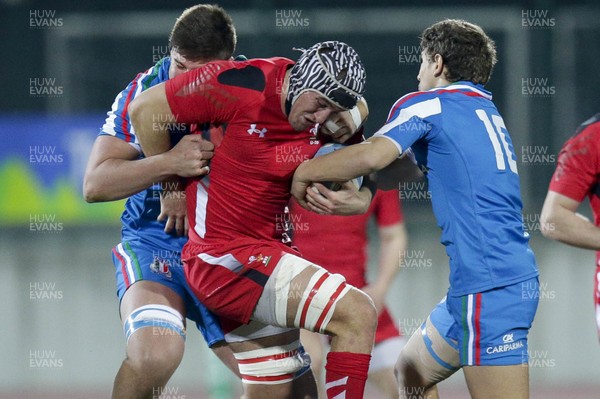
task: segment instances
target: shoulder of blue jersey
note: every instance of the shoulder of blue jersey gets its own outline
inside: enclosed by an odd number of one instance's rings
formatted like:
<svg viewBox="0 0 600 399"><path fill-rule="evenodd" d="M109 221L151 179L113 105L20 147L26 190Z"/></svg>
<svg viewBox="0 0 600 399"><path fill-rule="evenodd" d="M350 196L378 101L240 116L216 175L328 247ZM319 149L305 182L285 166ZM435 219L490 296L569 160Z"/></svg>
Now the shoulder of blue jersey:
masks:
<svg viewBox="0 0 600 399"><path fill-rule="evenodd" d="M447 96L462 95L481 97L489 100L493 99L490 93L483 89L467 84L453 84L453 85L434 88L426 91L417 91L406 94L397 100L390 109L387 119L388 122L396 113L399 108L406 108L415 104L435 98L443 98Z"/></svg>
<svg viewBox="0 0 600 399"><path fill-rule="evenodd" d="M387 117L387 122L394 116L398 109L407 107L420 102L431 99L437 96L437 93L430 91L417 91L408 93L398 99L391 107Z"/></svg>
<svg viewBox="0 0 600 399"><path fill-rule="evenodd" d="M343 144L337 143L327 143L322 146L315 154L313 158L323 156L331 153L337 150L347 147L348 146ZM341 189L341 182L321 182L324 186L333 191L337 191ZM363 179L362 175L352 180L352 182L358 190L362 185Z"/></svg>

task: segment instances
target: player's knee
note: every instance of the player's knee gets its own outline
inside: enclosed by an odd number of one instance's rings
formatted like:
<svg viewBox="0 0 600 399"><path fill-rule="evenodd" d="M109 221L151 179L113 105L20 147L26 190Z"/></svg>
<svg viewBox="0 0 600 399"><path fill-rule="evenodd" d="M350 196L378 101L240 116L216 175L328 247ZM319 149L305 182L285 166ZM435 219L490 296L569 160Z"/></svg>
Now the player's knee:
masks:
<svg viewBox="0 0 600 399"><path fill-rule="evenodd" d="M371 298L366 294L364 292L357 289L353 289L349 298L353 301L349 306L351 324L357 325L358 328L367 328L376 331L378 316L376 308Z"/></svg>
<svg viewBox="0 0 600 399"><path fill-rule="evenodd" d="M357 289L353 288L348 293L340 302L337 307L333 319L337 323L331 325L331 332L337 336L341 333L362 335L368 332L373 336L377 326L377 311L371 298L363 292Z"/></svg>
<svg viewBox="0 0 600 399"><path fill-rule="evenodd" d="M134 310L127 318L124 323L124 333L127 339L127 362L135 369L147 370L155 368L169 370L175 365L175 369L183 357L185 333L185 328L183 322L183 316L173 308L162 305L145 305Z"/></svg>
<svg viewBox="0 0 600 399"><path fill-rule="evenodd" d="M266 324L282 326L291 326L321 333L327 333L335 335L348 334L355 334L362 337L367 332L373 335L377 324L377 313L372 301L366 294L347 284L344 277L339 274L332 274L320 267L316 266L301 258L289 254L283 256L268 281L253 314L254 318Z"/></svg>
<svg viewBox="0 0 600 399"><path fill-rule="evenodd" d="M419 388L421 392L448 378L460 367L460 363L457 349L448 343L442 336L429 317L419 330L415 331L401 351L395 366L395 372L399 386L405 394L419 391L402 389L403 388Z"/></svg>
<svg viewBox="0 0 600 399"><path fill-rule="evenodd" d="M151 347L129 351L126 361L134 370L154 376L160 375L164 375L168 378L180 363L183 357L183 345L165 345L157 342L153 342Z"/></svg>
<svg viewBox="0 0 600 399"><path fill-rule="evenodd" d="M410 361L406 357L405 351L401 351L395 364L394 369L394 374L399 386L401 387L405 385L405 381L408 380L407 375L410 369Z"/></svg>
<svg viewBox="0 0 600 399"><path fill-rule="evenodd" d="M165 372L168 373L171 369L174 371L182 360L184 352L184 341L180 338L169 335L156 335L152 334L151 330L146 330L143 334L139 334L128 341L127 356L128 363L136 370L141 370L152 371L152 374Z"/></svg>
<svg viewBox="0 0 600 399"><path fill-rule="evenodd" d="M395 374L400 399L418 399L432 397L424 393L434 385L427 377L421 374L422 371L415 367L413 362L419 360L411 358L411 353L403 351L400 354L394 367L394 376Z"/></svg>

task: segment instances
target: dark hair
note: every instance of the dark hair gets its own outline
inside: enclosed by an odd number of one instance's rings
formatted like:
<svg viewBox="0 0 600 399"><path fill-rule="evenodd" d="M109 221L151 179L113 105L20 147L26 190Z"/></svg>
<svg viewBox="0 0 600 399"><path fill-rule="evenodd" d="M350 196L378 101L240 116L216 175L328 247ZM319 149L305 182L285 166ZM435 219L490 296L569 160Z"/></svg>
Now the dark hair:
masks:
<svg viewBox="0 0 600 399"><path fill-rule="evenodd" d="M486 35L482 28L477 25L461 20L447 19L436 23L423 31L421 38L421 48L427 57L433 58L436 54L440 54L447 69L445 77L450 82L462 80L470 81L477 84L485 84L489 81L493 68L497 61L494 41Z"/></svg>
<svg viewBox="0 0 600 399"><path fill-rule="evenodd" d="M187 59L193 61L223 59L230 59L235 49L237 39L234 25L231 18L224 9L216 5L201 4L186 9L176 21L169 38L169 45Z"/></svg>

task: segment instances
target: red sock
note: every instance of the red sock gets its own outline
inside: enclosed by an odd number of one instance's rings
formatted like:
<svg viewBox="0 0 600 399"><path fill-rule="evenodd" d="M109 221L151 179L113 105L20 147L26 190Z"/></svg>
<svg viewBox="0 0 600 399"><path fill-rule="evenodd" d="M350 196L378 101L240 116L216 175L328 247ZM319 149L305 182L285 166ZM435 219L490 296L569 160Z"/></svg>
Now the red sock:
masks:
<svg viewBox="0 0 600 399"><path fill-rule="evenodd" d="M363 397L371 356L370 354L361 354L346 352L331 352L327 355L326 372L326 390L328 399L362 399Z"/></svg>

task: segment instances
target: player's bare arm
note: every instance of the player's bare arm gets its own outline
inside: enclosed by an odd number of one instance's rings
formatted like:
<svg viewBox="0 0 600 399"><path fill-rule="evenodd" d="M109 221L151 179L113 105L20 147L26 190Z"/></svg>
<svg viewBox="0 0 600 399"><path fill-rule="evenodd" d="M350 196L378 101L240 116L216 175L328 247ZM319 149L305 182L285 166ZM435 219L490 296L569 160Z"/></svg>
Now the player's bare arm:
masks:
<svg viewBox="0 0 600 399"><path fill-rule="evenodd" d="M128 112L132 126L133 126L143 151L147 156L151 156L164 153L171 149L171 145L169 135L166 124L155 124L153 121L160 117L171 118L165 120L175 120L168 103L165 92L165 85L163 83L152 87L138 95L128 107Z"/></svg>
<svg viewBox="0 0 600 399"><path fill-rule="evenodd" d="M175 120L166 98L164 84L159 84L141 93L129 106L129 115L132 125L135 130L144 153L149 156L153 156L165 153L171 149L170 137L166 125L152 123L157 118L171 118L161 120ZM179 176L169 178L163 182L163 190L161 194L161 212L157 219L161 221L166 219L165 231L168 232L174 229L178 235L187 234L188 224L186 214L186 199L182 192L184 188ZM190 175L201 175L207 172L206 166L201 158L191 160L193 164ZM202 140L198 135L194 140Z"/></svg>
<svg viewBox="0 0 600 399"><path fill-rule="evenodd" d="M379 261L377 271L377 275L373 282L361 289L370 296L374 303L378 312L382 310L385 303L385 298L391 285L400 269L401 256L403 256L407 246L407 233L403 223L398 223L393 225L379 227L379 234L381 242L379 253Z"/></svg>
<svg viewBox="0 0 600 399"><path fill-rule="evenodd" d="M571 245L585 249L600 250L600 229L585 217L575 212L581 203L566 196L550 190L547 195L544 203L540 218L542 234L546 237L552 239Z"/></svg>
<svg viewBox="0 0 600 399"><path fill-rule="evenodd" d="M135 129L144 153L148 156L164 154L172 164L173 174L183 177L191 177L202 176L208 173L207 161L213 157L214 144L202 139L201 135L191 135L184 138L181 147L175 146L171 151L171 143L166 124L157 124L152 121L162 118L169 118L164 120L176 120L176 116L172 113L166 98L164 84L159 84L141 93L131 104L129 108L129 113L132 125Z"/></svg>
<svg viewBox="0 0 600 399"><path fill-rule="evenodd" d="M201 140L193 136L186 136L169 152L152 157L138 159L139 153L134 147L120 139L109 135L97 137L91 152L84 178L83 194L86 202L98 202L118 200L131 196L173 175L187 176L193 174L197 167L198 158L201 164L206 165L208 161L213 155L212 151L214 147L210 142Z"/></svg>
<svg viewBox="0 0 600 399"><path fill-rule="evenodd" d="M399 150L389 139L377 137L373 137L357 145L352 145L327 155L310 160L301 164L296 170L292 184L292 194L302 206L308 209L305 198L307 189L313 182L334 181L343 182L348 181L356 177L368 175L383 168L395 160L399 155Z"/></svg>

